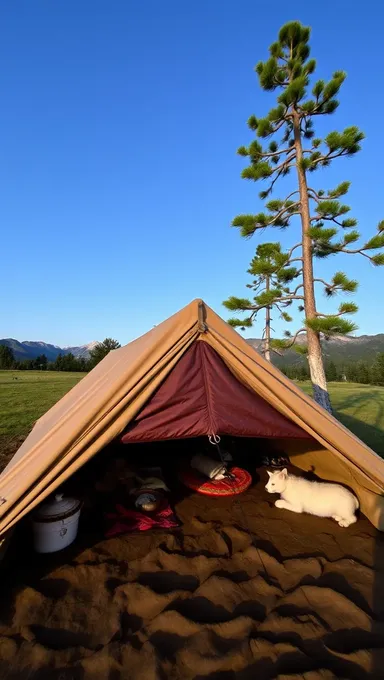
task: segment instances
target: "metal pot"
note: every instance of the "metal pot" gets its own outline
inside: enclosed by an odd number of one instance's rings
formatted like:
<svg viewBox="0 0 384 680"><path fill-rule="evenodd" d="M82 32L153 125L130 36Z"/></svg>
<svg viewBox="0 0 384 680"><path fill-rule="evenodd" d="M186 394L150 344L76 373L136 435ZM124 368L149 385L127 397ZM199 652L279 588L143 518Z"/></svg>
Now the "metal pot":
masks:
<svg viewBox="0 0 384 680"><path fill-rule="evenodd" d="M154 491L144 489L138 492L135 502L135 507L140 511L152 513L157 511L161 505L164 499L163 495Z"/></svg>
<svg viewBox="0 0 384 680"><path fill-rule="evenodd" d="M34 538L34 547L37 553L50 553L58 551L70 545L75 539L77 535L79 519L82 505L81 501L71 498L64 498L63 494L59 493L54 496L54 499L40 506L34 515L32 523Z"/></svg>
<svg viewBox="0 0 384 680"><path fill-rule="evenodd" d="M225 478L227 469L225 464L216 461L202 454L195 454L192 459L190 463L191 467L196 469L196 470L212 480L218 481Z"/></svg>

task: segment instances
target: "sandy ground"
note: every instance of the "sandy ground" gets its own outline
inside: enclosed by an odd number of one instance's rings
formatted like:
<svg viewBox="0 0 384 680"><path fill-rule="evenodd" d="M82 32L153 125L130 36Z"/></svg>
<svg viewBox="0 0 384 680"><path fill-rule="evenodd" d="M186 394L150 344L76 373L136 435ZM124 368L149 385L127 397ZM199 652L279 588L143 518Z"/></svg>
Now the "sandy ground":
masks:
<svg viewBox="0 0 384 680"><path fill-rule="evenodd" d="M264 491L266 470L260 470L260 481L238 499L214 499L192 494L176 501L175 509L184 526L175 533L153 533L102 540L83 532L76 544L54 556L34 557L23 540L12 548L2 572L0 615L0 678L10 680L179 680L245 680L271 678L357 678L384 678L384 540L364 518L345 530L330 520L298 515L274 508L274 498Z"/></svg>

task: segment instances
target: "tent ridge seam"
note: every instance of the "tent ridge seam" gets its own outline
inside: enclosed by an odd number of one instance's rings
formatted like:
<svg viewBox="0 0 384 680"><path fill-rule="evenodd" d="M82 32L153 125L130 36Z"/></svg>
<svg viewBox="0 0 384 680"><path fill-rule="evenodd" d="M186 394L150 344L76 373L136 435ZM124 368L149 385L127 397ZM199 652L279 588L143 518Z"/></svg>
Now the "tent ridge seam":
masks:
<svg viewBox="0 0 384 680"><path fill-rule="evenodd" d="M208 327L206 321L206 311L204 303L202 300L199 300L198 307L198 329L199 333L207 333L208 331Z"/></svg>
<svg viewBox="0 0 384 680"><path fill-rule="evenodd" d="M201 357L202 372L207 401L207 405L209 420L209 424L212 430L208 435L213 435L218 434L215 430L217 429L215 425L215 420L213 416L213 411L211 401L213 401L213 396L210 387L207 372L207 361L206 357L204 353L204 348L200 345L199 350Z"/></svg>

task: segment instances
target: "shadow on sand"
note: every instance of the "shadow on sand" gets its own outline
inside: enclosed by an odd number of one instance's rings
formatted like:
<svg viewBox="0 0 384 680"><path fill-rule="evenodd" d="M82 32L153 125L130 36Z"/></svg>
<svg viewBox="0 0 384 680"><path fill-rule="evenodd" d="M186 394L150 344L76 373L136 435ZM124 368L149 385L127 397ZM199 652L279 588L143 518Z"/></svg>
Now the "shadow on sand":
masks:
<svg viewBox="0 0 384 680"><path fill-rule="evenodd" d="M346 530L329 520L277 510L265 489L266 473L263 467L254 472L254 485L239 498L208 498L177 487L173 501L183 527L174 532L131 535L106 540L92 522L82 525L77 541L63 552L50 555L33 555L28 524L18 531L7 561L3 563L0 587L0 676L6 680L126 680L181 678L188 680L260 680L307 673L315 679L338 677L356 679L383 678L384 656L384 537L364 517Z"/></svg>

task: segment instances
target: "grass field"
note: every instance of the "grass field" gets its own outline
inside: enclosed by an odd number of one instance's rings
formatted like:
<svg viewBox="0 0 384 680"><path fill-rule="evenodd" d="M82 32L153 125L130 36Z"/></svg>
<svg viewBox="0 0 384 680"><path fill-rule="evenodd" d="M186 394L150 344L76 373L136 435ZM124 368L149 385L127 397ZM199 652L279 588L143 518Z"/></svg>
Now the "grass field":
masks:
<svg viewBox="0 0 384 680"><path fill-rule="evenodd" d="M36 420L42 415L84 376L78 373L25 371L26 372L0 371L0 452L3 464L6 458L15 451ZM334 383L329 386L332 402L336 417L379 454L384 456L384 387L380 387L343 383ZM299 384L309 395L311 391L310 384Z"/></svg>
<svg viewBox="0 0 384 680"><path fill-rule="evenodd" d="M351 383L330 383L329 388L334 414L341 422L377 453L384 457L384 387ZM308 394L312 393L310 383L300 383L300 387Z"/></svg>
<svg viewBox="0 0 384 680"><path fill-rule="evenodd" d="M31 371L0 371L0 436L7 435L21 435L30 430L34 422L42 415L80 380L84 374L78 373Z"/></svg>

